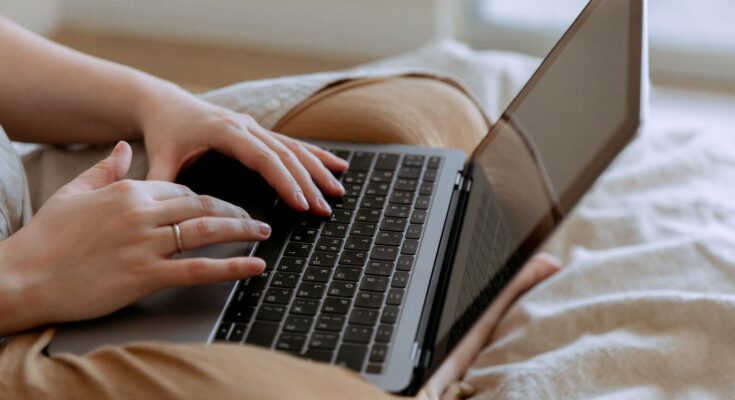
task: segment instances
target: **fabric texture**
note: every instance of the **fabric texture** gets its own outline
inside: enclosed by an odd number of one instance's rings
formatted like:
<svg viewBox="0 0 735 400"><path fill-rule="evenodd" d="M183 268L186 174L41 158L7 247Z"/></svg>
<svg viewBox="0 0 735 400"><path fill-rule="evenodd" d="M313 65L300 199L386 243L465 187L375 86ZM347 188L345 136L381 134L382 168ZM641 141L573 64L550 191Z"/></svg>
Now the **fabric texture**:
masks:
<svg viewBox="0 0 735 400"><path fill-rule="evenodd" d="M129 398L236 398L271 399L293 398L316 399L367 399L394 398L365 381L358 375L341 368L314 363L250 346L217 344L209 347L202 345L178 345L159 343L137 343L121 346L107 346L83 357L63 354L46 357L40 353L54 334L50 330L17 336L0 355L0 399L4 393L22 398ZM308 101L298 107L300 113L282 124L284 129L306 132L314 121L321 121L324 132L350 135L351 127L344 125L344 121L371 124L369 136L392 142L414 142L421 144L436 139L438 145L460 147L477 143L488 129L488 125L480 109L457 87L437 80L422 78L395 77L374 79L345 86L332 86L324 91L318 100ZM437 393L421 393L420 398L438 398ZM462 393L467 385L457 385L451 393ZM361 107L362 102L382 105L372 109ZM440 107L446 114L433 113L430 106ZM337 112L345 116L343 121L330 118Z"/></svg>
<svg viewBox="0 0 735 400"><path fill-rule="evenodd" d="M30 199L26 182L26 177L21 162L12 145L1 126L0 127L0 240L3 240L22 227L31 217Z"/></svg>

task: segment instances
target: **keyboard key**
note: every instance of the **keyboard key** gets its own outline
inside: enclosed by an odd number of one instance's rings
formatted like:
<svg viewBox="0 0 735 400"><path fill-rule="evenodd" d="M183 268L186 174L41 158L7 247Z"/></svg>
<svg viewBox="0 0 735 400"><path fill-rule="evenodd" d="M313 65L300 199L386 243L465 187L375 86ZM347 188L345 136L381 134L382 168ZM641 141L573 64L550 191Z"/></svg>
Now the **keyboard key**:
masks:
<svg viewBox="0 0 735 400"><path fill-rule="evenodd" d="M379 343L387 343L391 340L394 329L394 325L380 325L377 330L375 337L375 341Z"/></svg>
<svg viewBox="0 0 735 400"><path fill-rule="evenodd" d="M327 297L324 301L322 308L322 312L327 313L333 314L346 315L349 309L351 303L350 299L330 297Z"/></svg>
<svg viewBox="0 0 735 400"><path fill-rule="evenodd" d="M345 250L342 254L338 262L342 265L358 266L362 266L366 264L367 258L367 253L365 252Z"/></svg>
<svg viewBox="0 0 735 400"><path fill-rule="evenodd" d="M348 225L344 224L330 223L326 223L322 230L321 237L342 238L346 237Z"/></svg>
<svg viewBox="0 0 735 400"><path fill-rule="evenodd" d="M309 244L301 243L289 242L286 247L284 251L284 256L293 257L307 257L311 249L311 245Z"/></svg>
<svg viewBox="0 0 735 400"><path fill-rule="evenodd" d="M400 246L402 239L403 234L399 232L385 231L379 231L374 242L378 245L391 246Z"/></svg>
<svg viewBox="0 0 735 400"><path fill-rule="evenodd" d="M363 251L367 251L370 249L372 242L372 238L363 236L348 236L345 246L345 250Z"/></svg>
<svg viewBox="0 0 735 400"><path fill-rule="evenodd" d="M345 321L345 317L341 315L332 315L324 314L319 317L316 322L315 329L321 331L326 331L339 332L341 331Z"/></svg>
<svg viewBox="0 0 735 400"><path fill-rule="evenodd" d="M377 170L372 173L370 178L370 182L384 183L388 183L392 182L394 175L394 171L384 170Z"/></svg>
<svg viewBox="0 0 735 400"><path fill-rule="evenodd" d="M416 254L418 249L419 243L417 240L413 239L408 239L403 242L403 244L401 248L401 254L406 255L414 255Z"/></svg>
<svg viewBox="0 0 735 400"><path fill-rule="evenodd" d="M381 222L380 229L383 230L388 231L403 232L405 229L407 224L407 220L402 218L387 217Z"/></svg>
<svg viewBox="0 0 735 400"><path fill-rule="evenodd" d="M360 184L344 184L343 187L345 188L345 192L344 196L346 196L359 197L361 193L362 189L362 185Z"/></svg>
<svg viewBox="0 0 735 400"><path fill-rule="evenodd" d="M233 305L239 307L243 307L256 306L263 292L261 290L249 289L244 289L237 291L233 300Z"/></svg>
<svg viewBox="0 0 735 400"><path fill-rule="evenodd" d="M412 213L410 221L411 224L417 224L421 225L425 223L426 222L427 212L423 210L416 210Z"/></svg>
<svg viewBox="0 0 735 400"><path fill-rule="evenodd" d="M418 210L428 210L431 201L430 197L426 196L418 196L415 203L414 207Z"/></svg>
<svg viewBox="0 0 735 400"><path fill-rule="evenodd" d="M347 224L351 222L353 212L349 210L341 210L337 209L339 210L334 210L329 219L329 222L343 224Z"/></svg>
<svg viewBox="0 0 735 400"><path fill-rule="evenodd" d="M386 153L382 153L378 155L377 160L375 164L374 169L379 170L395 170L398 164L401 155L395 154Z"/></svg>
<svg viewBox="0 0 735 400"><path fill-rule="evenodd" d="M297 291L296 296L303 298L320 298L322 297L326 287L325 284L320 283L308 282L302 282Z"/></svg>
<svg viewBox="0 0 735 400"><path fill-rule="evenodd" d="M365 291L380 292L382 293L386 291L389 283L388 277L382 276L369 275L365 275L362 280L360 287L360 290Z"/></svg>
<svg viewBox="0 0 735 400"><path fill-rule="evenodd" d="M414 224L410 224L406 232L406 238L409 239L419 239L421 236L423 228L421 225Z"/></svg>
<svg viewBox="0 0 735 400"><path fill-rule="evenodd" d="M350 324L357 325L374 326L377 321L379 313L377 310L367 309L355 308L351 313L349 321Z"/></svg>
<svg viewBox="0 0 735 400"><path fill-rule="evenodd" d="M384 296L382 293L373 292L359 291L355 299L355 306L360 307L375 309L379 309L382 305Z"/></svg>
<svg viewBox="0 0 735 400"><path fill-rule="evenodd" d="M396 204L409 205L413 204L414 197L413 193L409 192L394 191L390 196L389 202L392 204Z"/></svg>
<svg viewBox="0 0 735 400"><path fill-rule="evenodd" d="M406 155L403 160L402 166L403 165L404 166L422 168L425 160L425 156L421 155Z"/></svg>
<svg viewBox="0 0 735 400"><path fill-rule="evenodd" d="M275 339L279 327L279 323L254 321L246 340L247 343L253 344L269 348Z"/></svg>
<svg viewBox="0 0 735 400"><path fill-rule="evenodd" d="M300 352L304 346L306 340L306 336L301 334L285 333L281 334L276 343L276 349L283 351L292 352Z"/></svg>
<svg viewBox="0 0 735 400"><path fill-rule="evenodd" d="M247 326L244 324L237 323L239 324L234 324L232 331L230 334L229 338L227 340L231 342L239 342L243 339Z"/></svg>
<svg viewBox="0 0 735 400"><path fill-rule="evenodd" d="M345 196L335 200L329 201L333 209L337 209L354 210L357 205L358 197L349 197Z"/></svg>
<svg viewBox="0 0 735 400"><path fill-rule="evenodd" d="M370 343L373 333L373 328L369 327L353 325L348 325L344 332L343 339L345 342L364 343Z"/></svg>
<svg viewBox="0 0 735 400"><path fill-rule="evenodd" d="M390 261L370 260L366 266L365 273L369 275L389 276L393 273L394 263Z"/></svg>
<svg viewBox="0 0 735 400"><path fill-rule="evenodd" d="M302 272L304 268L306 263L306 259L304 258L283 257L279 262L278 267L278 271L287 272L298 273Z"/></svg>
<svg viewBox="0 0 735 400"><path fill-rule="evenodd" d="M315 361L320 362L330 363L332 359L333 355L333 351L327 351L313 350L309 349L301 356L304 358Z"/></svg>
<svg viewBox="0 0 735 400"><path fill-rule="evenodd" d="M246 288L257 290L261 290L265 288L269 279L271 275L271 271L265 271L257 276L252 277L243 282L241 287Z"/></svg>
<svg viewBox="0 0 735 400"><path fill-rule="evenodd" d="M293 315L289 315L286 319L283 326L283 331L287 332L304 333L308 333L311 327L314 318Z"/></svg>
<svg viewBox="0 0 735 400"><path fill-rule="evenodd" d="M309 262L310 267L311 266L327 267L329 268L333 267L336 263L337 253L323 252L314 252Z"/></svg>
<svg viewBox="0 0 735 400"><path fill-rule="evenodd" d="M242 307L230 305L223 318L224 321L244 323L248 323L251 319L255 312L255 307L247 306L249 307Z"/></svg>
<svg viewBox="0 0 735 400"><path fill-rule="evenodd" d="M418 179L420 178L422 169L421 168L413 167L408 167L404 166L399 169L398 173L398 177L401 178L414 179Z"/></svg>
<svg viewBox="0 0 735 400"><path fill-rule="evenodd" d="M279 322L284 318L286 311L286 307L281 305L267 304L262 304L256 316L256 320L266 321Z"/></svg>
<svg viewBox="0 0 735 400"><path fill-rule="evenodd" d="M273 279L271 283L271 287L295 288L298 282L300 277L298 274L281 272L274 273Z"/></svg>
<svg viewBox="0 0 735 400"><path fill-rule="evenodd" d="M349 167L349 171L368 171L372 164L375 154L371 152L356 151L353 155L352 159L350 160Z"/></svg>
<svg viewBox="0 0 735 400"><path fill-rule="evenodd" d="M381 323L386 324L395 324L397 321L399 312L399 308L394 306L386 306L383 310L381 317Z"/></svg>
<svg viewBox="0 0 735 400"><path fill-rule="evenodd" d="M401 191L415 192L418 187L418 180L404 178L400 178L396 180L394 186L394 190Z"/></svg>
<svg viewBox="0 0 735 400"><path fill-rule="evenodd" d="M365 180L366 180L367 176L366 172L350 171L345 174L342 178L342 182L345 184L364 184Z"/></svg>
<svg viewBox="0 0 735 400"><path fill-rule="evenodd" d="M352 282L344 281L333 281L330 285L327 292L329 296L338 297L351 298L353 297L357 287L356 283Z"/></svg>
<svg viewBox="0 0 735 400"><path fill-rule="evenodd" d="M382 363L386 360L388 350L388 346L384 344L374 344L370 352L369 361L377 363Z"/></svg>
<svg viewBox="0 0 735 400"><path fill-rule="evenodd" d="M344 241L343 239L337 239L325 237L321 237L317 242L315 247L315 251L324 252L338 252L342 249L342 245Z"/></svg>
<svg viewBox="0 0 735 400"><path fill-rule="evenodd" d="M367 236L372 237L377 229L377 223L359 222L355 222L352 226L350 231L350 235L363 236Z"/></svg>
<svg viewBox="0 0 735 400"><path fill-rule="evenodd" d="M314 267L310 267L306 269L306 270L303 276L303 281L308 282L315 282L324 283L328 282L331 275L331 269L325 268Z"/></svg>
<svg viewBox="0 0 735 400"><path fill-rule="evenodd" d="M411 210L411 207L407 205L402 205L390 204L385 210L384 216L388 217L409 218Z"/></svg>
<svg viewBox="0 0 735 400"><path fill-rule="evenodd" d="M303 299L295 298L291 306L290 313L299 315L312 316L316 315L319 305L319 300Z"/></svg>
<svg viewBox="0 0 735 400"><path fill-rule="evenodd" d="M312 243L316 240L316 236L319 230L315 228L295 228L291 235L291 241L296 242L308 243Z"/></svg>
<svg viewBox="0 0 735 400"><path fill-rule="evenodd" d="M289 289L270 288L265 294L265 298L263 300L264 303L279 304L288 304L288 302L291 298L292 293L293 295L293 290Z"/></svg>
<svg viewBox="0 0 735 400"><path fill-rule="evenodd" d="M414 258L413 256L405 255L401 255L398 259L396 265L396 270L401 271L409 271L412 269L414 262Z"/></svg>
<svg viewBox="0 0 735 400"><path fill-rule="evenodd" d="M219 327L215 335L215 340L220 341L225 341L227 338L233 324L232 324L228 322L223 322Z"/></svg>
<svg viewBox="0 0 735 400"><path fill-rule="evenodd" d="M383 368L381 365L373 364L368 364L368 365L365 370L366 373L378 375L382 373Z"/></svg>
<svg viewBox="0 0 735 400"><path fill-rule="evenodd" d="M281 230L278 231L274 229L269 240L259 243L253 256L263 259L265 261L267 269L273 269L283 246L283 241L288 233Z"/></svg>
<svg viewBox="0 0 735 400"><path fill-rule="evenodd" d="M390 184L386 183L378 183L372 182L367 185L365 192L365 196L386 196L389 192Z"/></svg>
<svg viewBox="0 0 735 400"><path fill-rule="evenodd" d="M333 149L328 150L338 157L343 159L344 160L348 160L350 156L351 152L347 150Z"/></svg>
<svg viewBox="0 0 735 400"><path fill-rule="evenodd" d="M434 184L430 182L423 182L419 188L419 194L423 196L431 196L433 192L434 188Z"/></svg>
<svg viewBox="0 0 735 400"><path fill-rule="evenodd" d="M336 280L348 281L353 282L357 282L359 279L362 270L358 267L343 266L339 266L335 271L334 278Z"/></svg>
<svg viewBox="0 0 735 400"><path fill-rule="evenodd" d="M374 223L380 220L381 213L381 209L359 209L356 214L355 221L360 222L372 222ZM381 207L382 209L382 204Z"/></svg>
<svg viewBox="0 0 735 400"><path fill-rule="evenodd" d="M314 332L309 343L309 347L314 349L327 350L332 350L336 347L339 336L338 334L330 332Z"/></svg>
<svg viewBox="0 0 735 400"><path fill-rule="evenodd" d="M367 352L367 346L347 344L343 344L338 352L335 362L337 365L351 369L357 372L361 372Z"/></svg>
<svg viewBox="0 0 735 400"><path fill-rule="evenodd" d="M440 167L441 161L441 157L437 156L432 156L434 157L430 157L427 166L427 168L433 169L437 169Z"/></svg>
<svg viewBox="0 0 735 400"><path fill-rule="evenodd" d="M318 229L321 225L322 219L312 215L305 214L301 214L295 226L298 228L314 229Z"/></svg>
<svg viewBox="0 0 735 400"><path fill-rule="evenodd" d="M438 172L436 169L427 169L424 174L423 179L426 182L435 182L437 178Z"/></svg>
<svg viewBox="0 0 735 400"><path fill-rule="evenodd" d="M386 197L384 196L370 196L366 195L361 202L360 206L363 208L374 209L379 212L383 209L385 205ZM370 222L378 222L376 220Z"/></svg>
<svg viewBox="0 0 735 400"><path fill-rule="evenodd" d="M370 256L370 260L376 260L395 261L398 256L398 250L396 247L382 246L375 246L372 250Z"/></svg>
<svg viewBox="0 0 735 400"><path fill-rule="evenodd" d="M409 278L409 274L408 272L400 271L396 271L391 282L391 287L398 288L406 288L408 284Z"/></svg>
<svg viewBox="0 0 735 400"><path fill-rule="evenodd" d="M386 302L387 305L392 305L397 306L401 305L404 295L404 289L394 288L393 288L389 290Z"/></svg>

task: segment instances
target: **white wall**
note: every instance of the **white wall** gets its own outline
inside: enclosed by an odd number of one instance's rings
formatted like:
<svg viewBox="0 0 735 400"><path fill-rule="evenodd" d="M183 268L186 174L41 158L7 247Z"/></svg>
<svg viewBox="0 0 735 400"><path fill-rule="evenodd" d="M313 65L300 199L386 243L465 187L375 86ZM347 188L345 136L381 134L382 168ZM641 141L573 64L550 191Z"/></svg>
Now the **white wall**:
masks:
<svg viewBox="0 0 735 400"><path fill-rule="evenodd" d="M55 28L59 20L61 12L58 0L0 0L0 14L16 22L37 33L44 34L52 32Z"/></svg>
<svg viewBox="0 0 735 400"><path fill-rule="evenodd" d="M280 52L302 53L332 57L368 58L396 53L414 48L452 29L446 20L446 11L456 0L198 0L62 0L62 21L80 27L125 34L144 35L204 42L213 42L268 49Z"/></svg>

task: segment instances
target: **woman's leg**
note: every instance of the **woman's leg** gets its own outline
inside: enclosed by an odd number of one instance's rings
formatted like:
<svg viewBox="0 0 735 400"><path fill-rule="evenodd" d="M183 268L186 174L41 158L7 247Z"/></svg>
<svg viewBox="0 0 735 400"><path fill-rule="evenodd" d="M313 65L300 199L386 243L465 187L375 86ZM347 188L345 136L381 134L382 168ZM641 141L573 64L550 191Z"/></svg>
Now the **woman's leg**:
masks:
<svg viewBox="0 0 735 400"><path fill-rule="evenodd" d="M209 397L224 398L377 399L390 397L351 372L340 368L315 363L249 346L221 344L211 346L146 343L107 347L85 356L64 355L44 356L42 351L54 333L50 329L42 334L28 334L17 337L0 353L0 393L19 398L183 398ZM297 136L324 139L421 144L432 146L455 147L469 152L487 131L487 124L474 103L458 89L446 83L426 78L396 78L387 80L351 82L327 89L295 109L277 126L277 130Z"/></svg>

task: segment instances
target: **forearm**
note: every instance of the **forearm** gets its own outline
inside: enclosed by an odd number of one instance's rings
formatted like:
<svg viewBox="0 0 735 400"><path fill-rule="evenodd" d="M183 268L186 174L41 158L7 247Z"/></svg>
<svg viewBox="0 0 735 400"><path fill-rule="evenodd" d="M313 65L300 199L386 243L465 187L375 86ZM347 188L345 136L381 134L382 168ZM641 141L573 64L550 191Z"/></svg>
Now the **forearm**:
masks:
<svg viewBox="0 0 735 400"><path fill-rule="evenodd" d="M163 94L180 95L182 90L170 83L136 70L79 53L37 36L0 17L0 53L2 57L0 64L0 122L13 140L31 142L55 143L106 142L122 139L135 139L141 137L141 121L149 98Z"/></svg>
<svg viewBox="0 0 735 400"><path fill-rule="evenodd" d="M16 333L43 324L41 314L38 309L39 305L22 274L23 270L12 257L12 244L6 240L0 242L0 316L0 336Z"/></svg>

